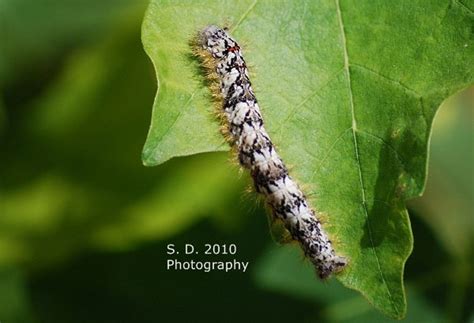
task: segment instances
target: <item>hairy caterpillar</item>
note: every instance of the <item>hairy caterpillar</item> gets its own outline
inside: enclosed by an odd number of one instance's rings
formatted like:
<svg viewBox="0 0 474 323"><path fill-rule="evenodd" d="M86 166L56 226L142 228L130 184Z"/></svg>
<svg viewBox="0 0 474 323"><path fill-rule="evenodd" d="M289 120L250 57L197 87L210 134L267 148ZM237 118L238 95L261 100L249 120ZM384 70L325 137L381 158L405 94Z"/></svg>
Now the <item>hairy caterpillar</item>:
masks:
<svg viewBox="0 0 474 323"><path fill-rule="evenodd" d="M333 247L305 196L288 173L288 169L278 155L270 138L264 127L263 121L256 98L252 89L247 68L240 47L235 40L228 35L226 31L216 26L210 25L199 32L193 44L195 54L197 54L208 71L208 78L219 90L217 95L222 103L220 114L226 127L228 140L237 150L239 162L242 166L250 171L253 178L256 191L264 195L266 202L270 207L274 216L282 221L294 240L298 241L307 256L315 266L320 278L324 279L344 268L347 262L345 258L335 254Z"/></svg>

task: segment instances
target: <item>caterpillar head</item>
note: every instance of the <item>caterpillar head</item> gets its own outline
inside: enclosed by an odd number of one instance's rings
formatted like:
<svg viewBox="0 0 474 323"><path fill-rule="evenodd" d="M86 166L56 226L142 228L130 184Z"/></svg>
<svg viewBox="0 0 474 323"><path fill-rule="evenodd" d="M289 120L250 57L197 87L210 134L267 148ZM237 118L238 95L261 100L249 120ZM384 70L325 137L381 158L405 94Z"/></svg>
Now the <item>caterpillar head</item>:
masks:
<svg viewBox="0 0 474 323"><path fill-rule="evenodd" d="M209 25L202 30L198 35L198 41L202 48L208 51L213 57L217 58L221 58L225 56L228 52L239 48L237 44L226 32L226 31L214 25Z"/></svg>

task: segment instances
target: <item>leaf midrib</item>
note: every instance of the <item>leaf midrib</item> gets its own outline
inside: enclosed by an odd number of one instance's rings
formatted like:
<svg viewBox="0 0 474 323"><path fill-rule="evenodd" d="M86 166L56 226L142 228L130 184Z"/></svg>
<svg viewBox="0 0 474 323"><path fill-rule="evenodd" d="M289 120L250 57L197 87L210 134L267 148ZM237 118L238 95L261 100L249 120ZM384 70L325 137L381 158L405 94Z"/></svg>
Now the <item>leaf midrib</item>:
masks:
<svg viewBox="0 0 474 323"><path fill-rule="evenodd" d="M374 246L373 238L369 220L366 200L364 183L360 159L359 147L357 139L357 122L356 122L351 78L350 71L350 66L343 21L341 9L339 2L339 0L335 0L336 7L342 42L344 57L344 69L347 76L350 106L351 110L352 128L353 139L360 184L361 188L361 196L364 212L367 222L368 233L372 249L374 253L377 262L378 270L388 294L392 308L396 311L398 316L400 314L398 308L394 303L393 298L384 275L381 266L377 252Z"/></svg>

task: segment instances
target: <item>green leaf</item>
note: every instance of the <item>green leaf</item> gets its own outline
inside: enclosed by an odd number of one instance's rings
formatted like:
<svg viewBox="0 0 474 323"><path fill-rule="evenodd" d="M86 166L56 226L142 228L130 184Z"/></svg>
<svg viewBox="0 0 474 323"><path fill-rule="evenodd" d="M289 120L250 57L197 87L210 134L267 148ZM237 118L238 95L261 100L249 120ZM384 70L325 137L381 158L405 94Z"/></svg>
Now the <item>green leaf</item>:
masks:
<svg viewBox="0 0 474 323"><path fill-rule="evenodd" d="M218 131L219 124L213 118L209 90L204 87L197 63L190 58L189 41L196 31L211 23L230 26L231 34L241 43L251 70L253 83L269 133L287 164L293 166L292 175L306 186L314 207L327 216L325 227L336 244L337 251L349 257L351 265L337 277L345 286L360 291L377 309L394 318L403 318L407 310L403 282L404 265L412 249L413 241L405 200L422 194L425 182L428 147L432 122L438 107L446 97L472 83L474 74L472 25L474 17L468 3L444 0L414 2L362 1L202 1L166 1L152 0L143 23L142 37L144 46L156 69L159 86L153 109L152 123L143 152L143 162L147 165L157 165L175 156L228 149Z"/></svg>

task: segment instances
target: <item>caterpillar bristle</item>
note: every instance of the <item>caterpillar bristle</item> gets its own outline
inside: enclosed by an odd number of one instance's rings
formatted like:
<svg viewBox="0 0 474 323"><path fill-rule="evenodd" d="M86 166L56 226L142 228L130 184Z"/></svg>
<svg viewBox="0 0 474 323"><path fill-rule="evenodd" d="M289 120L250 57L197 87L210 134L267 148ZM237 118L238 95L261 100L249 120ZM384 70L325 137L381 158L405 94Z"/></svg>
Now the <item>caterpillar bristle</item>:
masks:
<svg viewBox="0 0 474 323"><path fill-rule="evenodd" d="M320 212L318 214L318 219L320 222L322 224L326 226L327 226L328 222L328 217L326 213Z"/></svg>

